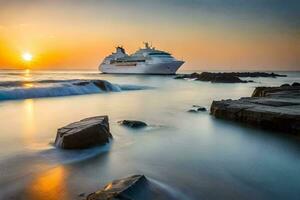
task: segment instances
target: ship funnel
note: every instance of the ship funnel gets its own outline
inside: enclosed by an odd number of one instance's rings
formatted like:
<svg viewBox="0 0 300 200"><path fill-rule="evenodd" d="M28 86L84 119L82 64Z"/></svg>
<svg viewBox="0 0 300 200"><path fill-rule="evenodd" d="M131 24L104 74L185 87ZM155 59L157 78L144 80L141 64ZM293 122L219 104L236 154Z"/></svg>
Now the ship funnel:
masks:
<svg viewBox="0 0 300 200"><path fill-rule="evenodd" d="M125 54L125 50L122 46L118 46L117 48L116 46L116 53L121 53Z"/></svg>
<svg viewBox="0 0 300 200"><path fill-rule="evenodd" d="M148 42L144 42L145 48L148 49L150 48L150 46Z"/></svg>

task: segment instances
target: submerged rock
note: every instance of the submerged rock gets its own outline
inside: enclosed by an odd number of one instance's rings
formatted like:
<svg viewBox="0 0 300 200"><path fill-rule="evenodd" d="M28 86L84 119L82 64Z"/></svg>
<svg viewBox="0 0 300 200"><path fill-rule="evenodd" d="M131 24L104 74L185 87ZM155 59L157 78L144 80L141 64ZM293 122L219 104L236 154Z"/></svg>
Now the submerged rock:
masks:
<svg viewBox="0 0 300 200"><path fill-rule="evenodd" d="M109 129L109 125L108 116L98 116L94 117L88 118L70 124L57 130L57 135L55 141L55 145L60 148L67 149L81 149L86 148L97 145L103 145L109 142L112 137Z"/></svg>
<svg viewBox="0 0 300 200"><path fill-rule="evenodd" d="M211 108L211 114L218 118L222 118L241 122L253 125L264 128L297 134L300 134L300 86L286 86L281 87L257 87L254 91L251 97L246 98L242 98L238 100L231 100L213 101Z"/></svg>
<svg viewBox="0 0 300 200"><path fill-rule="evenodd" d="M89 84L93 84L97 87L103 91L112 91L114 90L114 86L109 82L104 80L85 80L83 81L82 81L74 83L72 84L79 86L85 86Z"/></svg>
<svg viewBox="0 0 300 200"><path fill-rule="evenodd" d="M133 199L132 194L133 193L139 188L137 187L144 187L147 181L146 177L143 175L134 175L129 177L113 181L100 190L90 194L87 196L87 200L113 200L122 199L126 200Z"/></svg>
<svg viewBox="0 0 300 200"><path fill-rule="evenodd" d="M77 196L81 197L85 197L85 193L81 193Z"/></svg>
<svg viewBox="0 0 300 200"><path fill-rule="evenodd" d="M196 113L199 112L204 112L208 110L204 107L196 105L193 105L193 108L187 111L190 112Z"/></svg>
<svg viewBox="0 0 300 200"><path fill-rule="evenodd" d="M145 127L148 125L144 122L135 120L123 120L118 122L121 123L119 124L132 128L140 128Z"/></svg>

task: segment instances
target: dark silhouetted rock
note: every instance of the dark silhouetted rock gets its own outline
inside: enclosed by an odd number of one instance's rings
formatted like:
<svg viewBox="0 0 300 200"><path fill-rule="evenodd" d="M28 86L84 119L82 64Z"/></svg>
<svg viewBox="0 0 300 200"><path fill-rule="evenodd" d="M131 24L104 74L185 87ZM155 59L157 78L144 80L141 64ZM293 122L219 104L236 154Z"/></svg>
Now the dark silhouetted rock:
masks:
<svg viewBox="0 0 300 200"><path fill-rule="evenodd" d="M103 145L109 142L109 140L112 136L109 129L109 125L108 116L98 116L84 119L80 121L72 123L62 128L58 129L57 134L55 141L55 146L65 149L81 149L86 148L97 145Z"/></svg>
<svg viewBox="0 0 300 200"><path fill-rule="evenodd" d="M274 73L272 72L273 73L259 72L230 72L226 74L230 74L234 76L243 77L250 77L254 78L259 77L269 77L273 78L280 77L285 77L288 75L283 75Z"/></svg>
<svg viewBox="0 0 300 200"><path fill-rule="evenodd" d="M296 87L300 86L300 83L296 82L295 82L291 85L294 87Z"/></svg>
<svg viewBox="0 0 300 200"><path fill-rule="evenodd" d="M199 106L194 106L197 110L198 111L202 111L203 112L207 110L205 107Z"/></svg>
<svg viewBox="0 0 300 200"><path fill-rule="evenodd" d="M126 200L135 199L131 196L134 196L134 192L140 188L142 188L146 186L147 180L145 176L143 175L134 175L129 177L113 181L100 190L90 194L87 196L87 200Z"/></svg>
<svg viewBox="0 0 300 200"><path fill-rule="evenodd" d="M249 81L244 81L239 78L240 77L230 75L226 75L222 74L224 75L219 75L214 77L211 81L213 83L246 83Z"/></svg>
<svg viewBox="0 0 300 200"><path fill-rule="evenodd" d="M132 128L142 128L148 125L144 122L135 120L123 120L118 122L121 123L119 124Z"/></svg>
<svg viewBox="0 0 300 200"><path fill-rule="evenodd" d="M177 79L183 79L187 78L188 79L192 79L200 81L209 81L213 83L241 83L254 82L251 80L245 81L240 79L240 77L273 77L271 78L280 77L284 77L287 75L281 75L273 73L257 72L237 72L219 73L203 72L200 74L196 73L179 75L174 78Z"/></svg>
<svg viewBox="0 0 300 200"><path fill-rule="evenodd" d="M218 118L222 118L241 122L253 125L264 128L297 134L300 134L300 87L294 86L286 86L282 87L257 87L254 91L251 97L246 98L242 98L238 100L231 100L213 101L211 108L211 114Z"/></svg>
<svg viewBox="0 0 300 200"><path fill-rule="evenodd" d="M193 105L193 108L187 111L190 112L195 113L199 112L203 112L206 111L206 108L201 106L195 105Z"/></svg>
<svg viewBox="0 0 300 200"><path fill-rule="evenodd" d="M243 83L247 82L240 79L239 77L230 75L225 73L214 73L204 72L200 74L196 73L194 73L187 75L181 75L174 78L178 79L182 79L184 78L193 79L199 81L209 81L213 83Z"/></svg>
<svg viewBox="0 0 300 200"><path fill-rule="evenodd" d="M279 87L289 87L291 85L287 84L283 84Z"/></svg>
<svg viewBox="0 0 300 200"><path fill-rule="evenodd" d="M82 193L77 196L81 197L84 197L85 195L85 193Z"/></svg>

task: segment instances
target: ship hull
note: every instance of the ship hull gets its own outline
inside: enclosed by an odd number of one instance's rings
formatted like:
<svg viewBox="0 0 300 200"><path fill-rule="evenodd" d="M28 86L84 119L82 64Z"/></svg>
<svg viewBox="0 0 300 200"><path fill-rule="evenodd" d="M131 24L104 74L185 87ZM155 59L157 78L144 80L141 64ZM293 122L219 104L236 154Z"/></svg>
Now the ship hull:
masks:
<svg viewBox="0 0 300 200"><path fill-rule="evenodd" d="M99 70L103 73L112 74L149 74L166 75L170 75L175 74L177 70L181 67L184 62L182 61L170 61L172 62L168 62L153 64L148 64L144 63L136 65L132 65L126 66L127 65L122 66L118 66L111 64L102 64L99 66Z"/></svg>

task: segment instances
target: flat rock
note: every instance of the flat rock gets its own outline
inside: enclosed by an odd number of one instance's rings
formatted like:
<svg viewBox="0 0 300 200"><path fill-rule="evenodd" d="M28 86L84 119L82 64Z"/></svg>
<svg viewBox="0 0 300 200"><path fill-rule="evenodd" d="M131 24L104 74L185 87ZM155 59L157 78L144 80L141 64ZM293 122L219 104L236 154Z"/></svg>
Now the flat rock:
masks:
<svg viewBox="0 0 300 200"><path fill-rule="evenodd" d="M132 128L142 128L147 126L148 125L144 122L136 120L123 120L118 122L121 123L119 124Z"/></svg>
<svg viewBox="0 0 300 200"><path fill-rule="evenodd" d="M60 148L67 149L81 149L90 147L98 145L103 145L109 142L112 137L109 129L109 125L108 116L97 116L95 117L87 118L70 124L58 129L55 141L55 145Z"/></svg>
<svg viewBox="0 0 300 200"><path fill-rule="evenodd" d="M213 101L210 111L211 111L211 114L218 118L222 118L245 123L263 128L281 131L296 134L300 134L300 86L290 86L286 85L282 87L257 87L254 91L251 97L246 98L242 98L238 100L229 100Z"/></svg>
<svg viewBox="0 0 300 200"><path fill-rule="evenodd" d="M131 195L131 193L139 187L143 187L143 186L147 181L146 177L143 175L134 175L129 177L117 180L115 180L104 187L98 191L92 193L87 196L87 200L113 200L122 199L126 200L133 199Z"/></svg>

